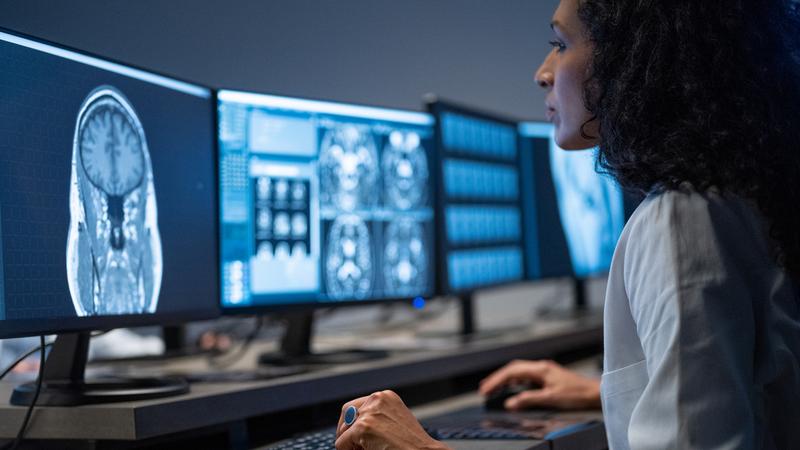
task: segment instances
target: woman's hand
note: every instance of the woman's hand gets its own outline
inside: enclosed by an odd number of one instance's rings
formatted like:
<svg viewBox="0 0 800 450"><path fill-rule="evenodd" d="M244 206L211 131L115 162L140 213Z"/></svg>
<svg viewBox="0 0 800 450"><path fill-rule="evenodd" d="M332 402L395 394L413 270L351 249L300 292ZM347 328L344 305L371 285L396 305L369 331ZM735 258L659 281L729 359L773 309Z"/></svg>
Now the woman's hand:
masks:
<svg viewBox="0 0 800 450"><path fill-rule="evenodd" d="M430 437L396 393L389 391L382 391L348 402L343 406L337 429L337 435L336 446L337 450L358 450L387 449L408 450L417 449L444 450L448 447ZM344 422L345 411L351 406L355 406L358 412L355 422L348 427Z"/></svg>
<svg viewBox="0 0 800 450"><path fill-rule="evenodd" d="M534 361L515 360L491 374L480 383L479 392L485 396L505 385L523 382L531 382L541 385L540 389L528 390L507 399L504 407L509 410L519 410L536 407L544 407L562 409L579 409L600 408L600 380L583 376L571 371L550 360Z"/></svg>

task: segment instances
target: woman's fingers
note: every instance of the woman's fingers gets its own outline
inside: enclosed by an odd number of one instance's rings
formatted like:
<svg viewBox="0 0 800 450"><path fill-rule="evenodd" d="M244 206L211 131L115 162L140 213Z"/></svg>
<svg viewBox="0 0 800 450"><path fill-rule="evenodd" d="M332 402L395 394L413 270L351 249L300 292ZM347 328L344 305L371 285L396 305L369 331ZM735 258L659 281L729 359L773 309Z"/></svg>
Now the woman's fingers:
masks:
<svg viewBox="0 0 800 450"><path fill-rule="evenodd" d="M342 407L336 431L337 438L342 435L342 434L347 428L344 422L346 412L349 407L354 406L360 409L370 396L365 396L345 403Z"/></svg>
<svg viewBox="0 0 800 450"><path fill-rule="evenodd" d="M552 403L554 399L551 391L546 389L540 389L536 390L528 390L520 393L507 399L504 405L506 409L513 411L517 411L525 409L540 407L551 407L556 406Z"/></svg>

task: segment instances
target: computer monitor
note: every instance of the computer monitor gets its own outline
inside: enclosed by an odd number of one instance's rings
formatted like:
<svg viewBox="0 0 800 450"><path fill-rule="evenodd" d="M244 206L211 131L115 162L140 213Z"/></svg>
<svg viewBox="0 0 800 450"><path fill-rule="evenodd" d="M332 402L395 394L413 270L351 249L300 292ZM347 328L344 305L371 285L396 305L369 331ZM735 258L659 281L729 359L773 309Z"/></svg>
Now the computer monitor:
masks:
<svg viewBox="0 0 800 450"><path fill-rule="evenodd" d="M433 142L433 117L424 113L224 90L218 92L222 306L227 313L310 311L314 308L367 302L410 301L432 296L435 288L434 239L434 172L431 157ZM302 332L306 340L299 348L285 353L309 354L307 332Z"/></svg>
<svg viewBox="0 0 800 450"><path fill-rule="evenodd" d="M623 191L612 177L596 170L596 150L565 151L557 146L553 137L553 127L550 123L526 122L519 126L523 159L526 234L537 237L528 240L527 251L529 255L526 273L529 279L565 276L587 277L608 272L616 244L625 223L625 201Z"/></svg>
<svg viewBox="0 0 800 450"><path fill-rule="evenodd" d="M523 281L526 260L523 227L520 163L516 122L503 117L430 97L426 98L430 112L437 118L437 166L439 174L437 211L441 212L439 243L441 292L451 294L468 294L479 289Z"/></svg>
<svg viewBox="0 0 800 450"><path fill-rule="evenodd" d="M424 97L428 110L436 117L437 171L438 178L437 193L439 266L441 267L438 283L440 293L460 296L461 302L461 334L468 336L474 335L473 294L478 290L521 282L524 278L526 256L523 223L519 147L516 121L491 113L439 99L433 93Z"/></svg>
<svg viewBox="0 0 800 450"><path fill-rule="evenodd" d="M609 270L615 247L626 221L626 212L632 204L614 179L609 175L598 172L596 166L596 150L567 151L558 147L553 138L553 124L542 122L524 122L519 125L521 144L526 235L532 237L526 241L527 266L526 279L533 280L558 277L570 277L580 280L605 274Z"/></svg>
<svg viewBox="0 0 800 450"><path fill-rule="evenodd" d="M46 403L97 401L82 394L80 390L88 345L88 331L133 326L172 323L218 316L216 172L213 95L209 89L5 31L0 30L0 225L0 338L60 333L45 370L46 389L39 401ZM55 361L59 354L73 365L68 369ZM15 402L26 403L26 392L20 392ZM59 398L57 389L69 393Z"/></svg>

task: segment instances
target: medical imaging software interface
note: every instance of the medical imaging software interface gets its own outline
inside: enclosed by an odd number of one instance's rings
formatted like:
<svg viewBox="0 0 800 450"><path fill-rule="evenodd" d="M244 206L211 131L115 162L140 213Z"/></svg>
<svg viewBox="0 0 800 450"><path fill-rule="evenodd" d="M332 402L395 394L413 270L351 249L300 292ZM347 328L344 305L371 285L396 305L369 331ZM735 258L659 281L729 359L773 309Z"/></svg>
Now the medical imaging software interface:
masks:
<svg viewBox="0 0 800 450"><path fill-rule="evenodd" d="M553 138L553 125L545 123L531 122L521 124L519 129L522 137L523 167L527 198L525 202L526 213L531 215L527 222L532 229L526 231L539 238L529 240L528 276L533 279L557 276L575 276L582 277L605 272L609 269L616 244L623 228L625 219L623 192L611 176L598 173L595 168L596 150L568 151L559 148Z"/></svg>
<svg viewBox="0 0 800 450"><path fill-rule="evenodd" d="M213 104L209 90L6 33L0 33L0 259L0 319L43 319L214 311L216 283Z"/></svg>
<svg viewBox="0 0 800 450"><path fill-rule="evenodd" d="M438 112L441 132L442 183L443 187L445 228L444 257L446 262L449 290L455 292L522 280L524 271L522 220L520 205L520 185L518 163L517 126L443 108Z"/></svg>
<svg viewBox="0 0 800 450"><path fill-rule="evenodd" d="M219 144L220 154L222 295L223 307L240 307L305 302L350 301L369 299L411 298L432 295L435 281L432 275L433 218L430 150L432 145L433 119L426 114L221 90L219 94Z"/></svg>

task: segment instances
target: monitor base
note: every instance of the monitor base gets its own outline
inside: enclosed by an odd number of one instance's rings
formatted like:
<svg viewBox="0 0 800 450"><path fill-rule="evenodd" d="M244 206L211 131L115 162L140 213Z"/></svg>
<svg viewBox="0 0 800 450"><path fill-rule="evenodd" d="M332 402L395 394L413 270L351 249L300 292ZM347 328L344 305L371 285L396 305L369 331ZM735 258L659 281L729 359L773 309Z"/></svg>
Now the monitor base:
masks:
<svg viewBox="0 0 800 450"><path fill-rule="evenodd" d="M85 371L88 355L90 336L87 332L58 335L45 362L40 394L36 403L43 406L72 406L84 404L143 400L183 394L189 392L189 383L183 379L172 377L149 379L100 378L86 382ZM28 406L36 396L37 382L32 382L18 386L11 395L10 403L19 406Z"/></svg>
<svg viewBox="0 0 800 450"><path fill-rule="evenodd" d="M188 381L178 378L124 379L112 379L99 379L81 383L73 383L67 380L43 382L37 405L44 406L71 406L102 403L145 400L184 394L190 391ZM26 406L34 399L37 383L31 381L15 388L10 400L11 405Z"/></svg>

